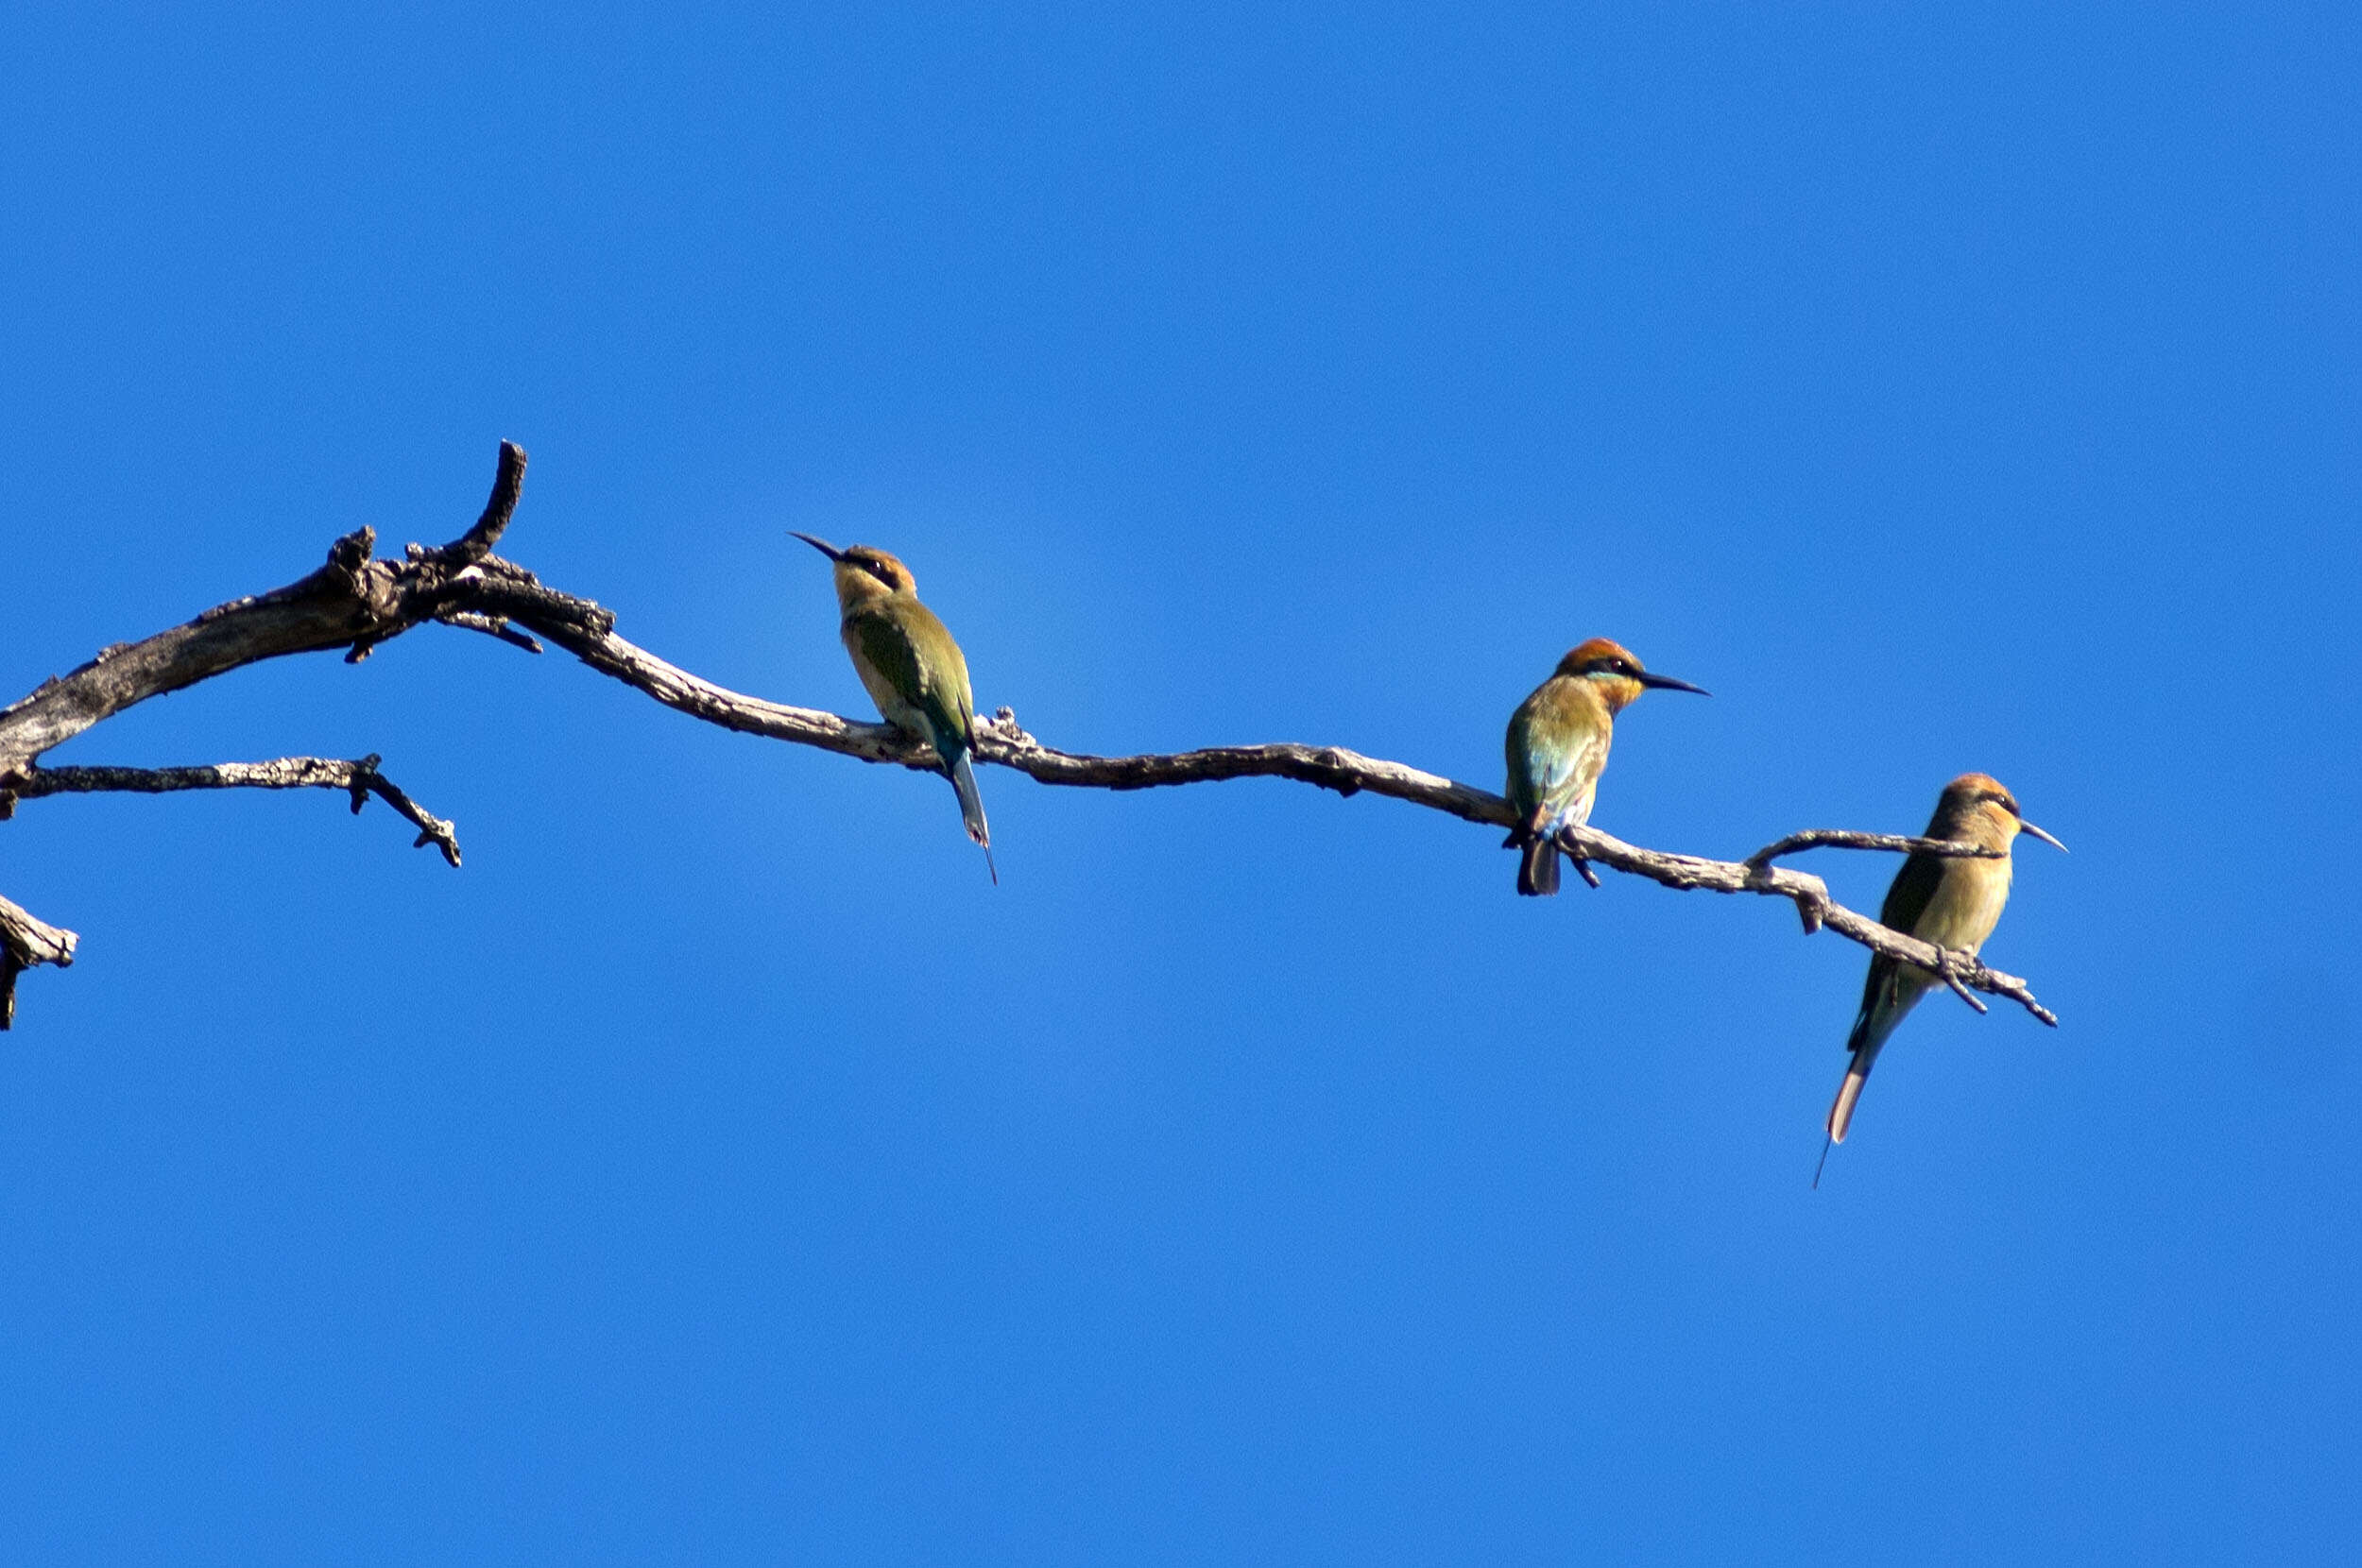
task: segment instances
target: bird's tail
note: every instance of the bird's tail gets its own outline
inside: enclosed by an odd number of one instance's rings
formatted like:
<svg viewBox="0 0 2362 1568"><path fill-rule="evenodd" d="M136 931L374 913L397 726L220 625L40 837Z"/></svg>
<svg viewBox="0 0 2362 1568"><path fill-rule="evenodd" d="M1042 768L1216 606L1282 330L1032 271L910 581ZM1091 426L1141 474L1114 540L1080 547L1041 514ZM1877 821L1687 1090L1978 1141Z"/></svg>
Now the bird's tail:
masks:
<svg viewBox="0 0 2362 1568"><path fill-rule="evenodd" d="M1893 974L1895 982L1882 988L1874 984L1845 1042L1853 1059L1827 1118L1827 1132L1832 1145L1844 1142L1861 1090L1883 1046L1918 998L1919 991L1901 985L1899 968Z"/></svg>
<svg viewBox="0 0 2362 1568"><path fill-rule="evenodd" d="M1879 1049L1879 1043L1867 1043L1857 1048L1827 1117L1824 1146L1813 1181L1814 1187L1818 1187L1830 1150L1844 1141L1860 1094Z"/></svg>
<svg viewBox="0 0 2362 1568"><path fill-rule="evenodd" d="M1526 895L1554 895L1560 889L1560 856L1554 838L1545 835L1528 839L1522 845L1522 856L1516 884L1517 893Z"/></svg>
<svg viewBox="0 0 2362 1568"><path fill-rule="evenodd" d="M1876 1047L1868 1047L1856 1051L1828 1116L1826 1130L1830 1144L1840 1144L1845 1140L1861 1092L1876 1056Z"/></svg>
<svg viewBox="0 0 2362 1568"><path fill-rule="evenodd" d="M1826 1119L1826 1140L1821 1160L1823 1167L1830 1149L1845 1140L1863 1087L1881 1048L1918 998L1919 991L1876 983L1877 965L1891 962L1880 958L1874 963L1874 982L1848 1037L1847 1048L1852 1053L1849 1066ZM1819 1185L1820 1171L1817 1167L1813 1185Z"/></svg>
<svg viewBox="0 0 2362 1568"><path fill-rule="evenodd" d="M949 759L948 773L960 803L964 825L968 837L984 851L989 874L997 886L997 868L992 861L989 831L971 761L969 747L956 744L947 749Z"/></svg>

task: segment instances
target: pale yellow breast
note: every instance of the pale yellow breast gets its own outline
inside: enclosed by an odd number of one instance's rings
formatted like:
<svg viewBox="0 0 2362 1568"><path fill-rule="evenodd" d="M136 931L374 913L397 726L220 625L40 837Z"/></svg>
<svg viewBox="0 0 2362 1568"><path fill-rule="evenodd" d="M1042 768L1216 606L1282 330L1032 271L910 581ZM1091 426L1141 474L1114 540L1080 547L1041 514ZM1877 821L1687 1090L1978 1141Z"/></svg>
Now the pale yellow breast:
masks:
<svg viewBox="0 0 2362 1568"><path fill-rule="evenodd" d="M2007 902L2011 880L2011 861L2006 858L1995 860L1963 859L1951 861L1941 882L1911 934L1944 946L1975 952L1994 930Z"/></svg>

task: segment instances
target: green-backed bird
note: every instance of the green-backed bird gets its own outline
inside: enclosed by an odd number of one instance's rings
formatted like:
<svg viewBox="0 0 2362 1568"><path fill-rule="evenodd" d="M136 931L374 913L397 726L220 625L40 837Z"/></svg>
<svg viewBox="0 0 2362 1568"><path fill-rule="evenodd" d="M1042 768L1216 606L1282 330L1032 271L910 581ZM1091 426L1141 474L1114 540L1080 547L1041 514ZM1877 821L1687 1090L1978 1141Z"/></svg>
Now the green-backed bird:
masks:
<svg viewBox="0 0 2362 1568"><path fill-rule="evenodd" d="M984 850L989 874L997 885L987 825L972 766L974 717L970 680L963 653L939 618L916 598L914 576L897 557L875 547L857 545L841 549L807 534L794 534L833 561L833 579L841 613L841 637L860 678L887 723L933 746L957 794L967 836Z"/></svg>
<svg viewBox="0 0 2362 1568"><path fill-rule="evenodd" d="M2064 851L2062 842L2024 818L2011 792L1989 775L1970 772L1951 781L1943 791L1925 837L1970 844L1998 853L1997 857L1946 857L1917 850L1908 855L1882 905L1879 921L1889 928L1945 948L1975 955L1994 929L2009 895L2012 877L2011 845L2022 831ZM1861 1090L1881 1048L1922 997L1943 981L1931 972L1881 954L1872 958L1859 1012L1847 1042L1851 1063L1828 1116L1823 1153L1845 1139Z"/></svg>
<svg viewBox="0 0 2362 1568"><path fill-rule="evenodd" d="M1507 794L1515 820L1505 844L1522 849L1516 886L1522 895L1554 895L1560 885L1556 831L1586 823L1611 745L1615 717L1648 687L1709 694L1688 682L1646 671L1635 656L1610 639L1595 638L1567 652L1553 674L1524 700L1512 716L1506 732Z"/></svg>

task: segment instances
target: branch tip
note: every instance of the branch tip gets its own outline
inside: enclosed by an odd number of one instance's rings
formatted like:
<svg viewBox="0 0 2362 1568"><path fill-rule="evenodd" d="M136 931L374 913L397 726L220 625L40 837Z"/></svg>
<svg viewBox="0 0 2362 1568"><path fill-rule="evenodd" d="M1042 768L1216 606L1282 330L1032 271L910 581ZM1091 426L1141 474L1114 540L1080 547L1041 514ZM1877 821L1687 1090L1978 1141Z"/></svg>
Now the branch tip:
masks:
<svg viewBox="0 0 2362 1568"><path fill-rule="evenodd" d="M512 441L501 441L494 481L485 507L476 522L459 538L437 553L446 567L459 569L474 565L489 554L511 520L520 499L527 459L523 449Z"/></svg>
<svg viewBox="0 0 2362 1568"><path fill-rule="evenodd" d="M1945 956L1945 961L1937 971L1952 992L1979 1014L1988 1014L1988 1006L1964 985L1953 965L1949 952Z"/></svg>

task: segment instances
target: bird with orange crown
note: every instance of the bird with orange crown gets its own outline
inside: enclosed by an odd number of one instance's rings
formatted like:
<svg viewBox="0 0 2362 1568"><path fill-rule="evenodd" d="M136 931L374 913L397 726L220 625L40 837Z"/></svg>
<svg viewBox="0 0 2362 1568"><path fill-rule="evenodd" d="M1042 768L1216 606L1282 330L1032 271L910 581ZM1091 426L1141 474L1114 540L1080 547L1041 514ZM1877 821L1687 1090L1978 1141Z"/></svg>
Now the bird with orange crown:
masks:
<svg viewBox="0 0 2362 1568"><path fill-rule="evenodd" d="M1974 845L1988 852L1981 856L1943 856L1918 849L1908 855L1881 907L1880 921L1887 928L1973 957L1995 928L2010 894L2012 878L2011 844L2020 832L2029 834L2063 851L2065 844L2024 817L2012 793L1990 775L1970 772L1952 780L1943 791L1925 837ZM1845 1140L1863 1085L1882 1048L1920 999L1942 981L1929 971L1882 954L1872 959L1859 1011L1846 1044L1852 1060L1826 1120L1823 1165L1830 1149Z"/></svg>
<svg viewBox="0 0 2362 1568"><path fill-rule="evenodd" d="M1511 717L1506 734L1507 796L1515 817L1506 844L1522 850L1516 890L1526 895L1554 895L1560 888L1558 830L1586 824L1612 741L1615 718L1648 688L1710 694L1686 681L1645 670L1636 656L1611 639L1596 637L1566 653L1553 674L1527 697Z"/></svg>

